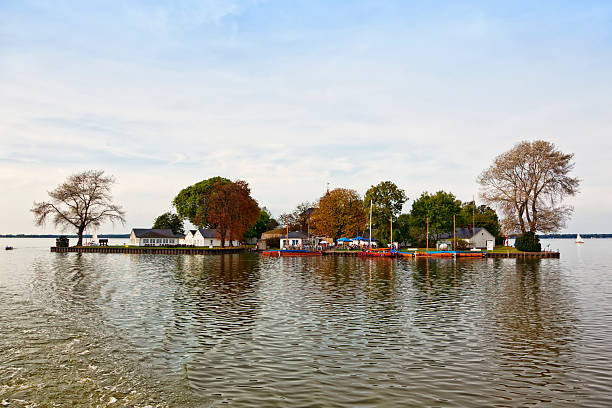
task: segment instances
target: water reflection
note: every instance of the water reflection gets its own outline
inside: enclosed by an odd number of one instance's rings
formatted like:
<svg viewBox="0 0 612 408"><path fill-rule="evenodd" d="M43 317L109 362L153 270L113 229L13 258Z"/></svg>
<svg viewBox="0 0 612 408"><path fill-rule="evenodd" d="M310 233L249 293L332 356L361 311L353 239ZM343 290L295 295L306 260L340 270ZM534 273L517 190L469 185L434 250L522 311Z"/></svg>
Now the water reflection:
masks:
<svg viewBox="0 0 612 408"><path fill-rule="evenodd" d="M598 355L586 353L584 311L588 298L577 299L575 286L568 276L572 272L557 260L367 259L335 257L301 258L264 258L254 254L211 256L45 254L27 261L19 273L28 277L21 289L7 281L0 282L0 289L11 288L11 296L2 296L3 308L15 313L0 312L0 321L6 333L0 340L0 383L0 399L17 397L46 407L51 401L66 405L72 401L104 405L116 397L123 405L204 406L226 403L232 406L469 406L582 405L611 390L599 354L605 352L608 338L605 301L598 322L588 328L590 336L597 336ZM600 363L599 369L585 369L584 356L593 364ZM587 385L595 380L601 392ZM602 291L598 300L608 299ZM578 373L589 380L580 382Z"/></svg>
<svg viewBox="0 0 612 408"><path fill-rule="evenodd" d="M579 335L576 325L577 319L575 314L576 306L572 295L562 277L548 269L542 271L542 263L551 263L547 260L525 259L510 263L506 262L499 271L495 288L489 286L488 291L495 290L495 295L487 302L486 325L485 335L490 340L494 361L498 368L500 387L521 396L524 404L550 402L552 398L560 403L575 404L580 395L581 385L578 379L574 376L577 365L576 360L574 339Z"/></svg>

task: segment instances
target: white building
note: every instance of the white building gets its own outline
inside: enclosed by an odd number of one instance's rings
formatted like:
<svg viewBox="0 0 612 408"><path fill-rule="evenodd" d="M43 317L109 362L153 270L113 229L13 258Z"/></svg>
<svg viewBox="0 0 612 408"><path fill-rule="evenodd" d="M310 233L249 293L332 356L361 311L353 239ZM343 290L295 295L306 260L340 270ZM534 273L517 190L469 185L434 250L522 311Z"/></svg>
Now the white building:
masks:
<svg viewBox="0 0 612 408"><path fill-rule="evenodd" d="M186 245L192 245L200 247L221 247L221 236L216 229L206 229L202 228L197 230L189 230L184 237L184 241ZM225 241L225 246L240 246L240 242L236 240L231 241L227 239Z"/></svg>
<svg viewBox="0 0 612 408"><path fill-rule="evenodd" d="M493 246L495 242L495 237L484 228L457 228L455 231L455 236L458 241L460 239L468 242L472 248L487 248L487 241L493 241ZM447 240L453 238L453 234L443 234L438 238Z"/></svg>
<svg viewBox="0 0 612 408"><path fill-rule="evenodd" d="M145 229L135 228L131 230L130 239L130 245L137 246L159 246L178 245L182 235L176 235L169 229Z"/></svg>
<svg viewBox="0 0 612 408"><path fill-rule="evenodd" d="M194 236L197 230L188 230L185 235L180 241L181 244L188 245L194 245Z"/></svg>
<svg viewBox="0 0 612 408"><path fill-rule="evenodd" d="M280 239L280 246L281 248L289 246L294 247L300 247L308 244L308 235L301 231L293 231L288 234L283 235Z"/></svg>

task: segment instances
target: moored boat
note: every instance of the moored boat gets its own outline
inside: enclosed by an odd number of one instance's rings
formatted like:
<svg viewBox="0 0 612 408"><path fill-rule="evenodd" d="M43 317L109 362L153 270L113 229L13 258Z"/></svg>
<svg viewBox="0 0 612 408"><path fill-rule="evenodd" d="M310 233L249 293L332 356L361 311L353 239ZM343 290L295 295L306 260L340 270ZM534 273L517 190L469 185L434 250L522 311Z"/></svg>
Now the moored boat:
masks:
<svg viewBox="0 0 612 408"><path fill-rule="evenodd" d="M486 252L482 251L426 251L424 252L403 253L402 252L403 256L426 257L447 258L457 257L478 258L486 257Z"/></svg>
<svg viewBox="0 0 612 408"><path fill-rule="evenodd" d="M271 257L302 256L318 256L323 255L321 251L302 250L296 249L297 250L285 249L279 250L271 250L263 251L261 255Z"/></svg>
<svg viewBox="0 0 612 408"><path fill-rule="evenodd" d="M11 246L7 246L6 245L5 250L12 250L15 249Z"/></svg>
<svg viewBox="0 0 612 408"><path fill-rule="evenodd" d="M359 252L357 255L361 257L395 257L399 256L399 252L393 249L389 248L381 248L377 249L370 249Z"/></svg>

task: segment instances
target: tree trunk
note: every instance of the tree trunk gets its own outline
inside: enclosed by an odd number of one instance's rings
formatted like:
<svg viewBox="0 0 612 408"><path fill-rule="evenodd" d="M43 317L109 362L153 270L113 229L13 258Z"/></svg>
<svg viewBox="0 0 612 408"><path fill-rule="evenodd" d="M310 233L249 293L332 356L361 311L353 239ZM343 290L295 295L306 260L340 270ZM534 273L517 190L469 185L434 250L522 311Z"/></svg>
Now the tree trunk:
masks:
<svg viewBox="0 0 612 408"><path fill-rule="evenodd" d="M221 248L224 248L225 246L226 231L224 230L220 231L218 232L220 232L221 240Z"/></svg>
<svg viewBox="0 0 612 408"><path fill-rule="evenodd" d="M78 228L78 240L76 246L82 246L83 244L83 235L85 227L83 226L82 226Z"/></svg>

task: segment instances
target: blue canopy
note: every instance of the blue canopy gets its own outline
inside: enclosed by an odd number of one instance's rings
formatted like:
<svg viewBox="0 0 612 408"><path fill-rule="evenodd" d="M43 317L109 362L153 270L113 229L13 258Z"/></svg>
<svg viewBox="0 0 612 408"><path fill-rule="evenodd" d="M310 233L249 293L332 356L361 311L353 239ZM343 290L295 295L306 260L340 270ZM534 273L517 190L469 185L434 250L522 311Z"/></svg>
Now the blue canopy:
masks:
<svg viewBox="0 0 612 408"><path fill-rule="evenodd" d="M341 238L336 241L338 242L352 242L352 239L346 238Z"/></svg>
<svg viewBox="0 0 612 408"><path fill-rule="evenodd" d="M350 240L366 241L370 241L370 239L359 236L353 238ZM371 240L372 242L376 242L377 240L373 238Z"/></svg>

